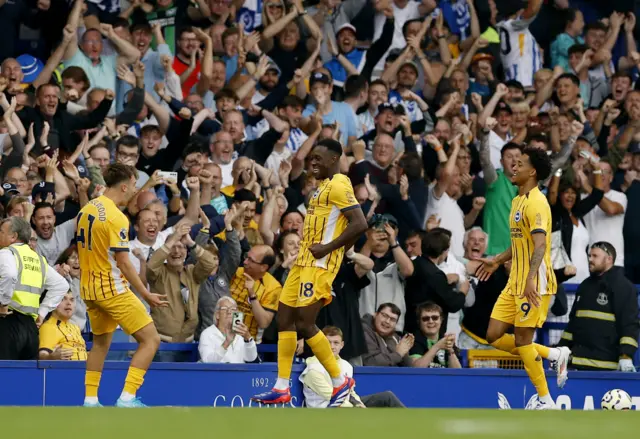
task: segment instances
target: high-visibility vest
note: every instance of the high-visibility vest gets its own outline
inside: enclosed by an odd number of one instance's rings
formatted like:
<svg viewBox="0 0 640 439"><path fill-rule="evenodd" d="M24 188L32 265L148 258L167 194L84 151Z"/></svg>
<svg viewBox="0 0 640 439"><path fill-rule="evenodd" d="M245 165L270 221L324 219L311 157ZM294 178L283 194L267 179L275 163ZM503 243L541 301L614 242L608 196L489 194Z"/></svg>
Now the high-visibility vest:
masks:
<svg viewBox="0 0 640 439"><path fill-rule="evenodd" d="M47 264L44 258L34 251L26 244L15 244L8 247L15 257L18 271L17 280L15 285L13 295L9 307L14 311L37 318L40 304L40 298L43 292L47 267Z"/></svg>

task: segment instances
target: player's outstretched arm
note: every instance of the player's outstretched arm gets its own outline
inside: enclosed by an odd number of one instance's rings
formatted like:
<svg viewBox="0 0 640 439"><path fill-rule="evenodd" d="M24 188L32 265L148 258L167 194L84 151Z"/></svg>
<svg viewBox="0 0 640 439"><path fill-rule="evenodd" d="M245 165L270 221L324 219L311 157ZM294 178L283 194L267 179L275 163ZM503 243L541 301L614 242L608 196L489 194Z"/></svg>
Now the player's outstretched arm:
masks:
<svg viewBox="0 0 640 439"><path fill-rule="evenodd" d="M344 230L341 235L334 240L326 244L315 244L310 247L310 251L316 259L320 259L333 251L342 247L351 248L362 234L366 231L368 227L366 219L359 205L342 212L349 222L348 226Z"/></svg>
<svg viewBox="0 0 640 439"><path fill-rule="evenodd" d="M476 275L480 281L484 281L488 280L491 275L497 270L499 266L512 259L512 251L511 246L508 249L498 255L494 259L484 258L480 259L481 264L475 271Z"/></svg>
<svg viewBox="0 0 640 439"><path fill-rule="evenodd" d="M132 286L150 306L154 307L159 306L167 306L170 304L166 300L166 296L150 293L141 280L135 268L131 262L127 251L119 251L114 253L117 266Z"/></svg>

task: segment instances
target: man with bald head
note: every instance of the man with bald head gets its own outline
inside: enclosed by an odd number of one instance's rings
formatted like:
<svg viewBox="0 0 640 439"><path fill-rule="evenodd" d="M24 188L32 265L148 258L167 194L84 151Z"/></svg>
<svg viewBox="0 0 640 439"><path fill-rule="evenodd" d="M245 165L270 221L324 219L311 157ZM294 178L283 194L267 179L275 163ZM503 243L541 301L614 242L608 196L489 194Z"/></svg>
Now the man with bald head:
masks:
<svg viewBox="0 0 640 439"><path fill-rule="evenodd" d="M270 325L277 311L279 298L282 289L281 285L268 271L275 262L275 255L273 249L266 245L256 245L249 250L243 262L243 267L238 268L230 284L230 291L233 298L238 304L238 310L244 313L244 324L248 327L252 337L260 344L263 330Z"/></svg>
<svg viewBox="0 0 640 439"><path fill-rule="evenodd" d="M364 161L364 155L361 157L356 157L357 162L352 167L349 173L349 177L351 178L352 184L357 185L363 183L366 175L369 174L371 182L375 184L385 184L389 183L388 173L395 154L395 146L393 137L386 133L381 132L375 138L371 158ZM361 140L356 142L356 146L364 141ZM364 146L360 149L364 152Z"/></svg>
<svg viewBox="0 0 640 439"><path fill-rule="evenodd" d="M1 75L8 80L8 84L6 90L10 95L14 95L22 91L22 83L24 79L24 75L20 63L14 58L7 58L2 62L1 67Z"/></svg>
<svg viewBox="0 0 640 439"><path fill-rule="evenodd" d="M219 131L212 136L209 148L210 150L210 162L218 164L222 173L222 183L221 187L225 187L233 184L234 179L232 169L236 154L235 154L232 136L227 131Z"/></svg>

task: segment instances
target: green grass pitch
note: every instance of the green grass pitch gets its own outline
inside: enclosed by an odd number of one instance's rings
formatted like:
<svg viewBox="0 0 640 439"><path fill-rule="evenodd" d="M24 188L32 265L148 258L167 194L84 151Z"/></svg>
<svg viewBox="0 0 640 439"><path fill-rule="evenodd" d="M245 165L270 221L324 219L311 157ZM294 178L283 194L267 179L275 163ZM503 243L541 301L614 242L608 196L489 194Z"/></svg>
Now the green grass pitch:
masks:
<svg viewBox="0 0 640 439"><path fill-rule="evenodd" d="M308 409L188 408L171 407L139 409L101 408L97 409L73 408L38 408L4 407L0 409L2 423L2 437L10 438L83 439L163 439L240 438L263 439L271 438L284 439L295 437L306 439L348 439L452 438L523 439L562 438L626 438L637 437L640 426L640 414L635 412L573 411L539 412L484 410L406 409L353 409L319 410Z"/></svg>

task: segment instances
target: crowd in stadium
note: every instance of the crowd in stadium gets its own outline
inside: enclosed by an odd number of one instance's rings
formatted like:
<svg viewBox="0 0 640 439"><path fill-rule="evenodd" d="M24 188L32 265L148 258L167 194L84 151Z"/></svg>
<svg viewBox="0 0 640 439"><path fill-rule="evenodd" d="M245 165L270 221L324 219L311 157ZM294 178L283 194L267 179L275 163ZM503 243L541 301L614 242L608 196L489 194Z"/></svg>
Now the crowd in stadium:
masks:
<svg viewBox="0 0 640 439"><path fill-rule="evenodd" d="M166 306L148 308L162 343L197 343L200 361L215 363L274 361L259 345L276 344L279 295L299 250L307 204L320 184L308 171L308 155L318 140L332 138L342 143L341 172L349 177L370 228L346 254L333 285L333 301L321 311L317 321L342 359L355 366L462 367L462 351L493 348L485 340L492 308L507 282L510 266L498 269L487 281L476 277L481 258L497 255L511 246L510 209L517 190L510 180L525 145L545 150L551 157L553 170L542 186L552 211L552 261L559 287L548 313L569 323L555 342L573 348L573 369L633 371L640 327L636 284L640 283L640 57L635 1L503 0L115 0L0 0L1 205L2 218L21 217L32 226L29 245L69 283L69 292L46 293L34 320L39 332L36 349L15 349L25 337L9 332L13 291L0 288L0 359L84 360L91 331L81 293L78 248L86 239L76 231L80 209L105 191L103 172L112 162L136 166L138 191L123 211L131 223L121 240L129 242L129 259L150 292L166 298ZM184 352L159 350L154 361L185 361ZM578 284L577 300L566 294L562 284ZM310 357L301 336L295 354ZM0 256L1 271L14 261ZM311 380L317 360L308 360ZM2 222L13 233L16 222Z"/></svg>

